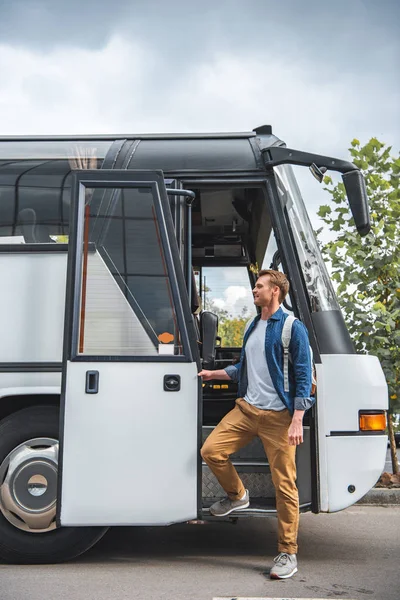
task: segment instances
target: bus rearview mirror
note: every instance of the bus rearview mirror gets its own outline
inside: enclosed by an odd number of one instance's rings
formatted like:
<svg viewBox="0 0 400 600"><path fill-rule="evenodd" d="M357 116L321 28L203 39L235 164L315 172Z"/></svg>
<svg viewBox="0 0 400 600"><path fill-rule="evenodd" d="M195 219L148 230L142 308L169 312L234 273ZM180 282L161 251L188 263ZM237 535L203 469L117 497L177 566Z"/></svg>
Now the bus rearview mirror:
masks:
<svg viewBox="0 0 400 600"><path fill-rule="evenodd" d="M362 237L370 231L371 226L368 205L368 197L364 178L362 174L359 170L355 169L342 174L342 177L350 207L357 230Z"/></svg>

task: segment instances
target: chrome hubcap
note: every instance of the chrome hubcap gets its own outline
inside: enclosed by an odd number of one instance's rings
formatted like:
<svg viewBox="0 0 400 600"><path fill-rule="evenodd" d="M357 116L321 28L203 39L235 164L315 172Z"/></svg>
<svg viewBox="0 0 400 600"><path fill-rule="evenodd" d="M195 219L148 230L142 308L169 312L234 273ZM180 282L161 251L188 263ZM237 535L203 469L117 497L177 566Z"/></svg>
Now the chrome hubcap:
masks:
<svg viewBox="0 0 400 600"><path fill-rule="evenodd" d="M33 533L42 533L55 529L57 489L58 455L59 445L57 440L50 438L35 438L22 443L7 456L0 466L0 510L7 520L13 525L19 529Z"/></svg>

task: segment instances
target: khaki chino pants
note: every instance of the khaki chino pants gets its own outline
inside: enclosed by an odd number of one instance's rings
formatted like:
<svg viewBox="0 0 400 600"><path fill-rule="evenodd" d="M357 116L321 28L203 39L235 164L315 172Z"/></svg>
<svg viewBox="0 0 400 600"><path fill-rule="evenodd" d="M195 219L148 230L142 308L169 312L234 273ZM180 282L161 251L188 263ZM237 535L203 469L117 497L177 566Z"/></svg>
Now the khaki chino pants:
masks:
<svg viewBox="0 0 400 600"><path fill-rule="evenodd" d="M296 446L290 446L288 440L288 431L291 421L291 417L287 408L282 411L262 410L257 408L246 402L243 398L238 398L234 409L227 414L209 436L201 449L201 454L204 460L214 474L225 491L232 500L240 499L245 494L245 488L236 470L229 459L230 455L246 445L256 436L260 438L263 444L271 470L272 479L276 493L276 505L278 521L278 552L297 553L297 539L299 519L299 505L298 492L296 484L296 467L295 460Z"/></svg>

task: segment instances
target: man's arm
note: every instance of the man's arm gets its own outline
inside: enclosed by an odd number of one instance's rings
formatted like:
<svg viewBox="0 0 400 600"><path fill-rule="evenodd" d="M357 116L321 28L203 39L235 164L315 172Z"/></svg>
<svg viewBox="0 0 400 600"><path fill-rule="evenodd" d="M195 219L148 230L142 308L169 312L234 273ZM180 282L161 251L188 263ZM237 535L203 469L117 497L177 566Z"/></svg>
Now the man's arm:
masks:
<svg viewBox="0 0 400 600"><path fill-rule="evenodd" d="M202 377L204 381L208 381L213 379L220 380L231 381L237 382L238 378L239 369L240 369L241 362L234 365L229 365L226 369L216 370L203 370L198 373L198 376Z"/></svg>
<svg viewBox="0 0 400 600"><path fill-rule="evenodd" d="M293 324L290 348L295 379L296 390L294 404L294 412L291 424L288 431L289 445L298 445L303 442L303 419L305 412L313 403L310 397L311 392L312 372L311 357L307 330L303 324L297 320Z"/></svg>
<svg viewBox="0 0 400 600"><path fill-rule="evenodd" d="M203 381L208 381L213 379L218 380L231 380L231 378L224 369L220 369L222 370L203 370L198 373L198 376L202 377Z"/></svg>
<svg viewBox="0 0 400 600"><path fill-rule="evenodd" d="M314 402L310 397L311 393L312 375L312 371L311 356L309 344L308 334L304 324L297 320L293 324L291 341L289 348L291 356L291 360L295 381L295 393L294 410L304 411L311 407Z"/></svg>

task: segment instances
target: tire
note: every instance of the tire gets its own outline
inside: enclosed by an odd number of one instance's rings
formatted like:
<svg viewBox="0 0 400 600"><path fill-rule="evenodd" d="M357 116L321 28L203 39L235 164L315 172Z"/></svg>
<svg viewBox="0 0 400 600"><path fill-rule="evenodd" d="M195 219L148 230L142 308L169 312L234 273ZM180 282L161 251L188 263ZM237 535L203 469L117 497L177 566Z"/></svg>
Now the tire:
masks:
<svg viewBox="0 0 400 600"><path fill-rule="evenodd" d="M108 528L90 527L74 527L58 528L41 533L24 531L11 523L0 510L0 561L23 564L55 563L72 559L88 550L104 535ZM59 408L54 406L34 406L19 411L8 416L0 422L0 466L12 451L25 442L37 438L48 438L59 439Z"/></svg>

